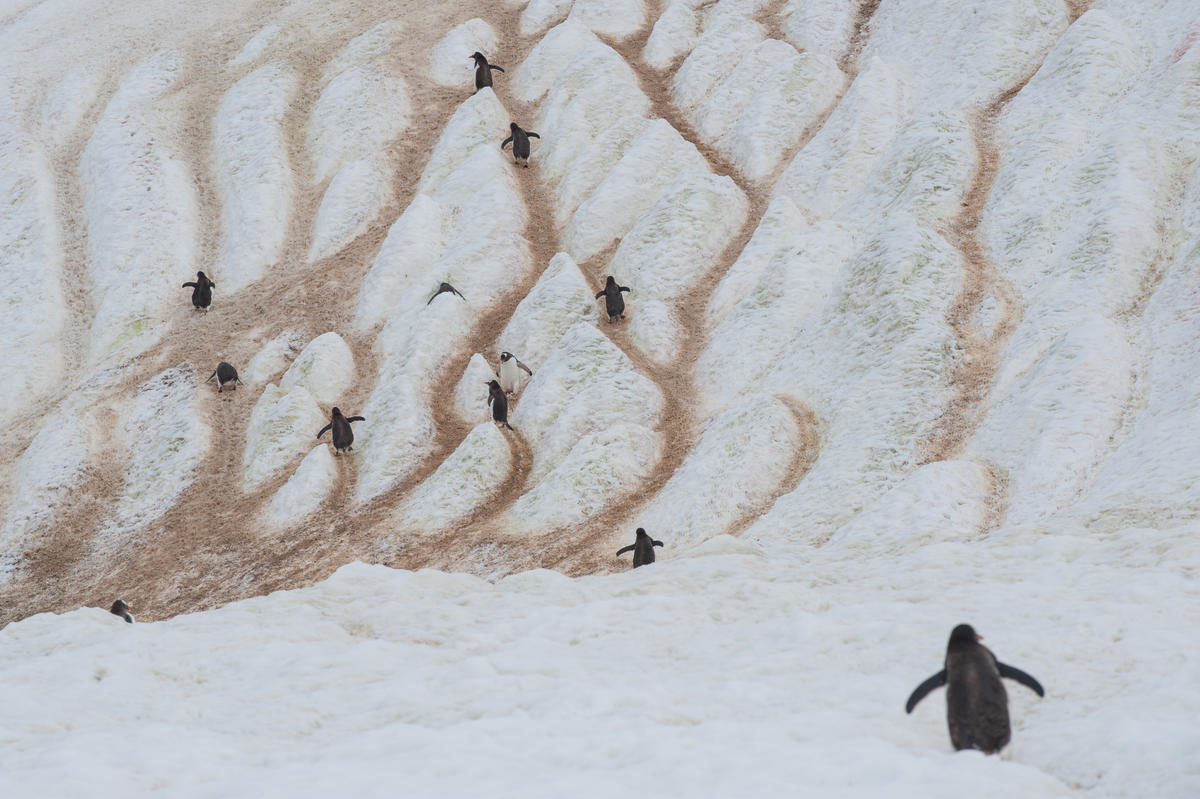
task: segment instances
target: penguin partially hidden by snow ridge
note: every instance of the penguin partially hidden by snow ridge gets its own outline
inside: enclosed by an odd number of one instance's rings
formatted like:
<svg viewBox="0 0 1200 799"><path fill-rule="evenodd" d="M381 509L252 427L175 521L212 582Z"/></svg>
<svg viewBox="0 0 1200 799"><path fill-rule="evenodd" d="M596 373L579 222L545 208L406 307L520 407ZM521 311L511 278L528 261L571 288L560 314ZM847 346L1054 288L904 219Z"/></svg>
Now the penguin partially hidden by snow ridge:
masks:
<svg viewBox="0 0 1200 799"><path fill-rule="evenodd" d="M513 150L514 162L524 161L524 167L528 169L530 153L530 138L540 138L539 134L529 131L525 131L514 122L510 126L511 135L502 142L501 147L502 151L511 141Z"/></svg>
<svg viewBox="0 0 1200 799"><path fill-rule="evenodd" d="M234 383L242 384L236 370L231 364L222 361L217 366L210 378L204 382L210 382L215 378L218 384L218 393L221 393L225 384L231 384L231 390L236 390Z"/></svg>
<svg viewBox="0 0 1200 799"><path fill-rule="evenodd" d="M196 282L184 282L181 287L193 287L192 302L195 309L207 311L212 302L212 290L215 286L215 282L211 281L202 271L198 271Z"/></svg>
<svg viewBox="0 0 1200 799"><path fill-rule="evenodd" d="M960 624L953 629L947 646L945 668L921 683L910 696L904 709L910 714L918 702L934 689L946 685L947 715L950 738L956 750L977 749L986 754L998 753L1011 739L1011 729L1007 705L1007 693L1000 678L1005 677L1015 680L1034 691L1039 697L1044 696L1044 690L1037 680L1023 671L999 661L988 648L979 643L981 639L970 625Z"/></svg>
<svg viewBox="0 0 1200 799"><path fill-rule="evenodd" d="M493 84L491 73L492 70L503 72L506 71L501 67L489 64L485 56L481 52L475 51L470 58L474 60L475 64L475 89L477 91L485 87L491 87Z"/></svg>
<svg viewBox="0 0 1200 799"><path fill-rule="evenodd" d="M331 412L331 421L318 432L315 438L319 438L327 431L332 431L332 439L336 455L352 448L354 437L350 422L365 421L363 416L344 417L339 407L334 406Z"/></svg>
<svg viewBox="0 0 1200 799"><path fill-rule="evenodd" d="M432 300L444 293L451 293L458 296L465 301L465 297L450 284L447 282L441 282L437 291L431 296L427 302L427 306L431 304Z"/></svg>
<svg viewBox="0 0 1200 799"><path fill-rule="evenodd" d="M603 296L605 300L606 309L610 322L614 322L624 317L625 304L620 292L629 292L631 288L618 285L614 277L609 274L604 288L594 296L598 299Z"/></svg>
<svg viewBox="0 0 1200 799"><path fill-rule="evenodd" d="M509 424L507 417L507 400L504 392L499 383L495 379L487 382L489 389L488 403L491 407L493 420L511 430L515 429Z"/></svg>
<svg viewBox="0 0 1200 799"><path fill-rule="evenodd" d="M633 568L656 562L653 547L664 547L663 542L652 539L645 529L639 527L636 531L636 538L635 543L622 548L617 551L617 557L630 550L634 551Z"/></svg>
<svg viewBox="0 0 1200 799"><path fill-rule="evenodd" d="M130 608L124 600L117 599L110 608L110 613L123 618L128 623L133 623L134 619L130 612Z"/></svg>
<svg viewBox="0 0 1200 799"><path fill-rule="evenodd" d="M526 365L509 352L505 351L500 354L500 363L497 371L500 385L506 395L513 396L520 380L520 374L523 370L528 376L532 377L533 373Z"/></svg>

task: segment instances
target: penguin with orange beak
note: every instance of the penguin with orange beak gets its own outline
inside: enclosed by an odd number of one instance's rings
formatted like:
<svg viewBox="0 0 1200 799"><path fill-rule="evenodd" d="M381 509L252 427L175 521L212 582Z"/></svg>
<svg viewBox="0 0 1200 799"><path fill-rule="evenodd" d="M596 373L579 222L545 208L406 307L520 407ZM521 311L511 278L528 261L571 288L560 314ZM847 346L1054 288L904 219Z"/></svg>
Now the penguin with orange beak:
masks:
<svg viewBox="0 0 1200 799"><path fill-rule="evenodd" d="M1001 678L1013 679L1031 689L1039 696L1044 696L1044 690L1038 681L1024 671L1000 662L988 648L978 642L982 639L969 624L960 624L953 629L947 647L944 668L920 684L909 697L905 707L907 714L930 692L942 686L947 688L947 718L951 741L956 750L977 749L987 754L999 752L1011 739L1011 728L1007 704L1007 695Z"/></svg>

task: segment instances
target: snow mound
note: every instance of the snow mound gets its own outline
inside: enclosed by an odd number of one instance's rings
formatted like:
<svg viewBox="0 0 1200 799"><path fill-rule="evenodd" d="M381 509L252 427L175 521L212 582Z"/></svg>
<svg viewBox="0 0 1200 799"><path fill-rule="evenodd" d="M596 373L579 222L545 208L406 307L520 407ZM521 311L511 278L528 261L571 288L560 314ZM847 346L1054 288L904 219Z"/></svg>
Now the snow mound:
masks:
<svg viewBox="0 0 1200 799"><path fill-rule="evenodd" d="M448 528L462 521L497 492L513 468L511 450L503 432L495 423L488 421L475 426L463 441L432 475L419 485L395 516L395 521L403 535L412 532L431 532Z"/></svg>
<svg viewBox="0 0 1200 799"><path fill-rule="evenodd" d="M474 64L470 56L475 52L481 52L486 57L497 51L498 38L493 28L483 19L473 18L452 29L431 50L429 60L429 72L438 85L470 89L474 88ZM493 79L501 74L494 73Z"/></svg>
<svg viewBox="0 0 1200 799"><path fill-rule="evenodd" d="M643 50L643 58L647 64L656 69L663 70L669 67L679 58L688 53L694 48L699 37L698 21L691 0L672 0L657 20Z"/></svg>
<svg viewBox="0 0 1200 799"><path fill-rule="evenodd" d="M487 402L489 394L487 383L497 377L492 366L482 354L476 352L471 357L455 390L453 404L459 419L465 423L475 424L491 417L491 412Z"/></svg>
<svg viewBox="0 0 1200 799"><path fill-rule="evenodd" d="M565 253L559 253L554 256L534 287L518 306L509 322L497 340L497 349L512 352L532 369L539 367L550 355L566 331L581 321L598 324L600 320L599 304L575 262Z"/></svg>
<svg viewBox="0 0 1200 799"><path fill-rule="evenodd" d="M331 494L337 482L337 465L331 447L319 446L314 448L307 454L291 477L272 497L266 507L266 515L270 523L277 527L288 527L298 523L318 509Z"/></svg>
<svg viewBox="0 0 1200 799"><path fill-rule="evenodd" d="M269 383L258 399L247 423L246 442L243 454L243 483L246 490L254 490L275 476L300 455L311 449L316 443L315 435L327 422L327 418L309 392L302 384L289 391Z"/></svg>
<svg viewBox="0 0 1200 799"><path fill-rule="evenodd" d="M279 384L281 390L288 392L297 387L304 387L315 401L323 405L336 405L340 397L350 388L355 372L353 353L343 339L336 333L331 331L314 338L304 349L284 374Z"/></svg>

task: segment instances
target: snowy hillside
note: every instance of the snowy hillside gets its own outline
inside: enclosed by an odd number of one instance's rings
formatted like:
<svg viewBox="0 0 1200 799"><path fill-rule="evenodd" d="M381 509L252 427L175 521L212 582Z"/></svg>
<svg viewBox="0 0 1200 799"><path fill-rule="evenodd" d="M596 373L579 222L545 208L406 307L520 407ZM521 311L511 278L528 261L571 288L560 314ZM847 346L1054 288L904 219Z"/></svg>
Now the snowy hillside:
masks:
<svg viewBox="0 0 1200 799"><path fill-rule="evenodd" d="M0 373L0 669L0 795L389 795L922 796L1200 797L1200 346L1200 3L1177 0L508 0L488 3L232 2L13 0L0 6L0 326L7 343ZM951 752L940 692L905 716L903 698L940 665L951 627L970 621L1002 659L1038 676L1044 699L1010 682L1013 741L1000 757ZM509 405L510 431L491 422L486 384L507 350L532 370ZM634 571L614 554L640 525L665 542L655 566ZM345 456L316 436L335 406L361 420ZM537 133L528 170L500 147L512 121ZM628 288L625 318L612 323L596 294L609 274ZM194 310L186 287L201 270L216 283L210 310ZM478 49L503 70L476 93L470 54ZM222 360L239 369L237 390L204 382ZM134 606L135 626L99 609L120 596Z"/></svg>

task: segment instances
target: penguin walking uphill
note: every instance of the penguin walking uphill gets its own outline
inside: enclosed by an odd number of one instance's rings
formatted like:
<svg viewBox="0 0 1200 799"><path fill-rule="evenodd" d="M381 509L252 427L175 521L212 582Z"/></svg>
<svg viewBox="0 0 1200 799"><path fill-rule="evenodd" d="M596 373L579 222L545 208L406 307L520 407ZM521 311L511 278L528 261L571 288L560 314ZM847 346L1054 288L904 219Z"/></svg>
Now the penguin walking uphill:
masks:
<svg viewBox="0 0 1200 799"><path fill-rule="evenodd" d="M509 424L507 417L507 400L504 392L497 380L492 380L487 383L489 390L488 403L491 408L493 420L511 430L515 429Z"/></svg>
<svg viewBox="0 0 1200 799"><path fill-rule="evenodd" d="M1029 674L999 661L988 648L979 643L981 639L970 625L960 624L953 629L947 647L944 668L920 684L909 697L905 709L909 714L921 699L935 689L946 685L947 715L950 738L956 750L977 749L988 755L998 752L1010 741L1011 732L1006 693L1001 677L1013 679L1034 691L1039 697L1045 695L1042 686Z"/></svg>
<svg viewBox="0 0 1200 799"><path fill-rule="evenodd" d="M612 275L608 275L605 287L595 295L596 300L603 296L605 300L606 309L610 322L614 322L624 317L625 304L621 293L630 291L630 287L620 286Z"/></svg>
<svg viewBox="0 0 1200 799"><path fill-rule="evenodd" d="M617 551L617 557L628 551L633 551L634 555L633 562L633 568L655 562L654 546L663 547L663 542L651 538L644 528L637 528L635 543L624 547Z"/></svg>
<svg viewBox="0 0 1200 799"><path fill-rule="evenodd" d="M338 407L334 406L331 412L331 421L318 432L315 438L319 438L327 431L331 431L336 455L351 449L354 438L351 423L357 421L365 421L363 416L345 417Z"/></svg>
<svg viewBox="0 0 1200 799"><path fill-rule="evenodd" d="M130 608L124 600L118 599L113 603L109 612L122 618L128 623L133 623L134 619L130 612Z"/></svg>
<svg viewBox="0 0 1200 799"><path fill-rule="evenodd" d="M502 151L511 141L515 163L524 160L524 167L528 169L530 153L530 138L541 138L537 133L523 130L515 122L510 124L511 135L503 141L501 145Z"/></svg>
<svg viewBox="0 0 1200 799"><path fill-rule="evenodd" d="M236 390L236 384L242 384L235 368L229 363L223 361L218 364L213 373L206 382L210 382L215 379L218 385L218 393L221 393L225 384L231 384L231 390Z"/></svg>
<svg viewBox="0 0 1200 799"><path fill-rule="evenodd" d="M500 354L500 361L497 373L500 385L506 395L512 396L519 385L521 372L526 373L529 377L533 376L532 370L510 353L505 351Z"/></svg>
<svg viewBox="0 0 1200 799"><path fill-rule="evenodd" d="M207 311L212 301L212 290L216 284L208 278L203 271L198 271L196 282L184 282L181 287L193 287L192 302L195 309Z"/></svg>
<svg viewBox="0 0 1200 799"><path fill-rule="evenodd" d="M503 73L505 70L501 67L489 64L485 56L481 52L475 51L470 58L475 62L475 89L477 91L483 88L493 86L493 82L491 73L492 69Z"/></svg>

